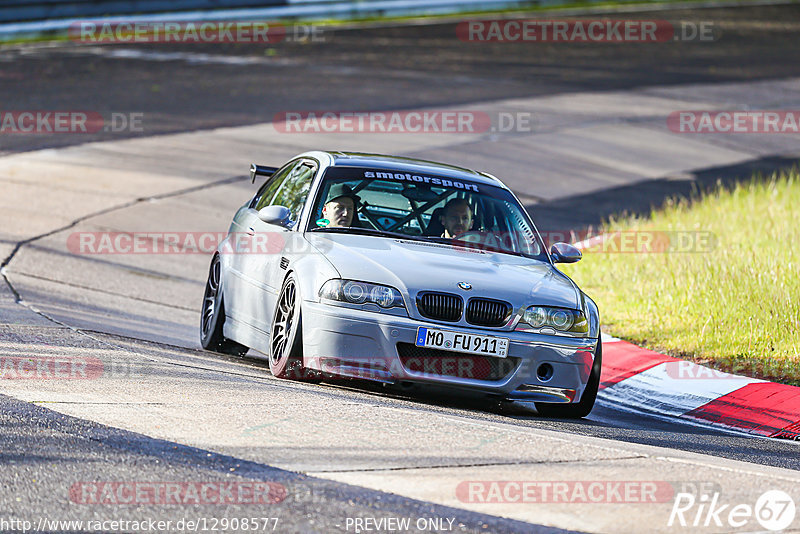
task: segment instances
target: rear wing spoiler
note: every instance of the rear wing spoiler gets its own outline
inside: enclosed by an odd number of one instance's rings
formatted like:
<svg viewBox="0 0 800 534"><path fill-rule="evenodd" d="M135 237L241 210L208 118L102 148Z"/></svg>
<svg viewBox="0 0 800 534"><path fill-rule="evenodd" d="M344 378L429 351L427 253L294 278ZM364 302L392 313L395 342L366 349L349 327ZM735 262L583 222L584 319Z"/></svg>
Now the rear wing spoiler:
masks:
<svg viewBox="0 0 800 534"><path fill-rule="evenodd" d="M277 167L272 167L255 164L251 164L250 171L251 183L254 183L257 176L261 176L268 177L272 176L278 169Z"/></svg>

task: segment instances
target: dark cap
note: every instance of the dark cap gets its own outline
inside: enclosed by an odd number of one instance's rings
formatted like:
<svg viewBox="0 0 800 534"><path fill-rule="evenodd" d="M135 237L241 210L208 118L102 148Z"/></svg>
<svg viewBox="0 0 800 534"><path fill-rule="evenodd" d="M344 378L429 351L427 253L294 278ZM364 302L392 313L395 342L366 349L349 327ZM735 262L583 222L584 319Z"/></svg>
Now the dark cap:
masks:
<svg viewBox="0 0 800 534"><path fill-rule="evenodd" d="M348 185L344 184L334 184L329 190L327 199L325 203L327 203L341 197L348 197L353 200L354 204L358 204L360 200L359 198L352 190Z"/></svg>

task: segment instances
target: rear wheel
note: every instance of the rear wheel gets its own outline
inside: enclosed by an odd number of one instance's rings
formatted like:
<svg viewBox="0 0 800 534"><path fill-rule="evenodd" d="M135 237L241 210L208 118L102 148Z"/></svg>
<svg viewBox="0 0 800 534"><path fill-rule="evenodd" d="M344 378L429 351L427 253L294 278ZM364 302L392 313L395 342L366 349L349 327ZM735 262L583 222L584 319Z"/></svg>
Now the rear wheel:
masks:
<svg viewBox="0 0 800 534"><path fill-rule="evenodd" d="M595 402L599 387L602 363L602 341L598 339L593 365L587 385L579 402L574 404L565 404L535 403L537 412L541 415L558 418L568 418L573 419L585 417L591 412Z"/></svg>
<svg viewBox="0 0 800 534"><path fill-rule="evenodd" d="M271 371L277 378L301 380L317 382L321 379L321 375L316 371L303 367L302 329L301 324L301 309L297 283L294 275L290 274L286 279L279 295L274 317L271 328L269 365Z"/></svg>
<svg viewBox="0 0 800 534"><path fill-rule="evenodd" d="M202 306L200 331L201 335L201 344L204 349L221 353L239 356L243 355L248 351L247 347L224 337L223 328L225 317L224 303L221 288L221 263L218 255L215 255L211 263Z"/></svg>

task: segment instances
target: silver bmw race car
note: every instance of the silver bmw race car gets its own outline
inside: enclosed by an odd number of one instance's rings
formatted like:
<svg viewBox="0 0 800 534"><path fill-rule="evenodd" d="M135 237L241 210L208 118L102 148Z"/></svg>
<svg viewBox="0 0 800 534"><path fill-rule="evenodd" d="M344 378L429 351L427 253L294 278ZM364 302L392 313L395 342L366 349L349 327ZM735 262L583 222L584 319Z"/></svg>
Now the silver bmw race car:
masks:
<svg viewBox="0 0 800 534"><path fill-rule="evenodd" d="M280 168L252 165L251 178L268 177L255 195L236 212L228 233L212 258L202 310L201 341L205 349L231 354L244 354L250 348L267 356L272 374L282 378L351 377L389 383L414 383L456 388L509 400L534 404L539 413L560 417L583 417L592 410L599 384L602 361L597 305L553 264L579 261L582 253L568 243L555 243L549 252L532 221L514 194L498 179L486 173L414 159L367 154L317 151L301 154Z"/></svg>

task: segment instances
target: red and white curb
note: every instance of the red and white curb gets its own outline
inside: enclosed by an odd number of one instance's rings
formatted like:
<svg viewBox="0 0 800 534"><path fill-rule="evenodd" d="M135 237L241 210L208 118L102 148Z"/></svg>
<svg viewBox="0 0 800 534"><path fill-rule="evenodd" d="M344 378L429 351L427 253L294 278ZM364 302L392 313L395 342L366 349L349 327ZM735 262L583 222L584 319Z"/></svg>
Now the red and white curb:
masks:
<svg viewBox="0 0 800 534"><path fill-rule="evenodd" d="M800 388L722 372L690 362L654 352L603 334L603 362L599 398L611 405L666 416L682 418L697 423L767 437L800 440Z"/></svg>
<svg viewBox="0 0 800 534"><path fill-rule="evenodd" d="M660 354L603 334L603 366L598 398L612 406L635 411L643 411L660 416L681 418L699 424L766 437L800 440L800 388L722 372L687 361ZM599 234L573 244L582 250L599 245L616 234Z"/></svg>

